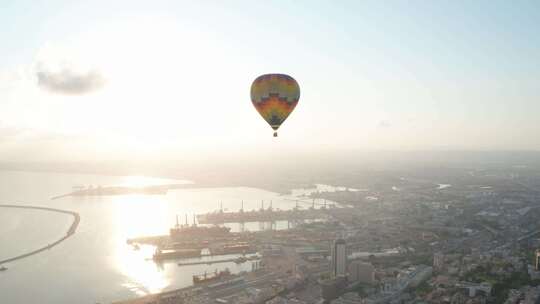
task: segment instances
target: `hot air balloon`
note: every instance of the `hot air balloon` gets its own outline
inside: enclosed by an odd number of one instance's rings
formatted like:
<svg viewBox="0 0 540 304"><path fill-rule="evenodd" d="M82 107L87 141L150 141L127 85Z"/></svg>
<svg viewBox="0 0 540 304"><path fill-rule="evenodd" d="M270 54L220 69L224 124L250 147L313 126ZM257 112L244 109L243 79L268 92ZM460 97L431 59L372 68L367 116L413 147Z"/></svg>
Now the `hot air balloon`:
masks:
<svg viewBox="0 0 540 304"><path fill-rule="evenodd" d="M266 74L258 77L253 81L251 88L251 101L259 113L274 131L274 137L277 137L277 130L290 114L298 103L300 95L300 89L298 84L295 79L288 75L282 74Z"/></svg>

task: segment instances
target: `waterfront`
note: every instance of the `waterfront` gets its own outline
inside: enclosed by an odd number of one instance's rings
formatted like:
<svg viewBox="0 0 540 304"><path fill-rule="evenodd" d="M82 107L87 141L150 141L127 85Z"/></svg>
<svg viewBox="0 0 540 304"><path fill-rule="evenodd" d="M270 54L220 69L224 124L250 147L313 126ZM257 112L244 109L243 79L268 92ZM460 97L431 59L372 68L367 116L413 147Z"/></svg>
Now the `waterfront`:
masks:
<svg viewBox="0 0 540 304"><path fill-rule="evenodd" d="M190 220L192 214L213 211L219 208L221 201L227 210L238 210L243 199L245 210L260 209L261 200L265 200L266 208L271 199L273 208L288 209L296 204L287 196L259 189L239 187L235 188L196 188L172 190L167 195L133 195L98 197L68 197L56 200L49 200L54 196L71 191L73 185L124 185L133 186L171 182L167 180L142 178L49 173L19 172L1 171L0 176L0 202L21 205L36 205L75 211L80 214L81 220L77 233L58 246L29 258L7 264L9 270L0 274L0 302L13 303L83 303L108 302L190 285L192 281L192 274L228 267L234 273L252 268L249 263L238 265L233 262L216 265L193 265L178 267L176 262L157 264L148 259L152 255L153 247L143 246L137 251L125 243L126 239L137 236L166 234L175 221L174 214L187 215ZM72 221L69 217L52 214L44 214L27 210L8 210L0 210L0 259L8 258L35 248L44 243L52 242L65 233ZM249 222L244 229L253 230L269 227ZM278 223L278 229L286 228L286 223ZM27 292L25 286L33 286L31 294ZM233 223L232 230L239 230Z"/></svg>

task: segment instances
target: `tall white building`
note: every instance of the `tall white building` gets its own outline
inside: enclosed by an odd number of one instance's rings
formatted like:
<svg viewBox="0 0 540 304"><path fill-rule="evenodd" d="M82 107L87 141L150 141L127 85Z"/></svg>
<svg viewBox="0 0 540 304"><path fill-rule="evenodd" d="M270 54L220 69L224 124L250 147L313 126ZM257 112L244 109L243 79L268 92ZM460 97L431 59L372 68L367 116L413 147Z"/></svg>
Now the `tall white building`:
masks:
<svg viewBox="0 0 540 304"><path fill-rule="evenodd" d="M332 272L335 277L346 276L347 268L347 257L346 244L345 240L341 239L337 239L333 244L331 249L332 257Z"/></svg>

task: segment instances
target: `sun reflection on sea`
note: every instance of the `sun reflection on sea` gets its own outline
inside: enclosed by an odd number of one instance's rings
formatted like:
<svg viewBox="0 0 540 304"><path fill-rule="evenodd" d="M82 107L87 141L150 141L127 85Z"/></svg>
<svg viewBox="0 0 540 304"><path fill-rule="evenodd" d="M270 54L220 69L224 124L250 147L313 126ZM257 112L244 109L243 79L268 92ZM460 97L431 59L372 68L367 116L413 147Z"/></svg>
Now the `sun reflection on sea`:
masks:
<svg viewBox="0 0 540 304"><path fill-rule="evenodd" d="M230 207L245 201L244 207L250 209L257 209L261 200L266 202L273 201L275 208L284 208L294 206L294 202L286 200L274 193L250 188L233 188L197 189L187 188L168 191L167 195L149 195L139 194L108 196L104 200L108 205L106 210L110 210L111 234L112 245L114 249L110 262L116 272L122 275L123 279L120 285L139 296L161 292L165 289L180 286L187 286L192 284L192 275L212 271L216 268L230 268L234 274L243 271L249 271L250 264L238 265L232 262L226 265L221 263L218 267L203 265L189 265L177 271L178 267L170 267L166 264L156 264L152 259L155 248L151 246L144 246L140 245L138 250L126 243L127 239L146 236L166 235L175 223L175 215L179 215L182 222L185 216L191 222L193 214L212 211L216 206L218 201L224 201ZM118 181L116 185L121 185L125 187L140 187L171 184L190 183L189 181L178 181L140 176L130 176ZM266 229L256 223L252 225L246 225L245 229L252 230ZM233 226L233 230L238 231L239 227Z"/></svg>
<svg viewBox="0 0 540 304"><path fill-rule="evenodd" d="M153 253L153 246L141 246L140 250L135 251L126 244L119 253L121 255L117 265L121 272L127 277L127 281L121 285L134 292L138 295L143 296L148 294L160 292L170 284L170 282L163 271L160 271L157 265L151 260L147 260Z"/></svg>
<svg viewBox="0 0 540 304"><path fill-rule="evenodd" d="M115 197L112 201L116 235L114 263L119 272L126 276L126 282L122 285L140 295L159 292L170 284L170 280L166 275L152 260L154 246L140 246L140 250L136 250L131 246L126 243L126 239L141 236L148 236L166 234L170 215L168 211L168 207L164 197L160 196L129 195Z"/></svg>

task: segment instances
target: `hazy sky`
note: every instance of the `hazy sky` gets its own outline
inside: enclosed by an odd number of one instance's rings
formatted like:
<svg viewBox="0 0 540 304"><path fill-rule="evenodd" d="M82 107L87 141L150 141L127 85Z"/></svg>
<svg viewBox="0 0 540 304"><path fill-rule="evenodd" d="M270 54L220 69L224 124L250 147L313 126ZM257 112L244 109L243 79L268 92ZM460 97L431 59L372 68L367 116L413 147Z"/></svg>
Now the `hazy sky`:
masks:
<svg viewBox="0 0 540 304"><path fill-rule="evenodd" d="M215 152L280 151L324 148L331 149L404 150L427 149L540 149L540 1L132 1L0 1L0 160L113 159L125 157L185 157ZM248 89L258 75L273 72L287 73L300 83L301 95L299 105L280 130L280 137L272 139L272 131L251 105Z"/></svg>

